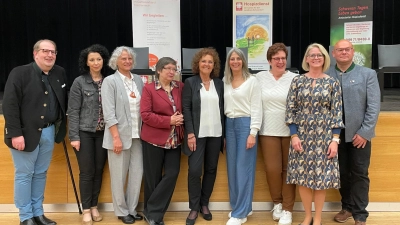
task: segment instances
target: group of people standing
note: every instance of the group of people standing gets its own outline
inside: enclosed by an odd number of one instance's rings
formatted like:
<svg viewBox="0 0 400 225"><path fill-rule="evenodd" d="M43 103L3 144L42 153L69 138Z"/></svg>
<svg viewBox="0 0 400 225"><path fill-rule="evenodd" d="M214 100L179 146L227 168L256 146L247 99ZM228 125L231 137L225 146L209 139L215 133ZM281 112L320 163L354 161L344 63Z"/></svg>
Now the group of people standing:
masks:
<svg viewBox="0 0 400 225"><path fill-rule="evenodd" d="M34 62L14 69L10 74L5 89L3 108L5 120L5 142L9 146L15 166L15 203L20 212L21 225L53 225L57 223L44 216L42 205L47 172L55 142L60 143L66 134L66 115L68 115L69 138L76 155L80 171L80 192L83 210L82 225L90 225L103 219L97 208L102 182L103 169L107 160L109 164L114 214L126 225L144 218L136 212L143 175L144 193L144 217L150 225L164 225L164 216L172 197L180 170L181 151L188 156L188 189L190 210L185 225L195 225L199 212L206 221L214 219L208 206L216 178L219 155L226 149L229 195L232 210L228 215L227 225L242 225L252 213L252 206L258 141L263 154L267 181L273 202L272 217L282 225L292 224L292 214L297 184L306 214L301 225L320 225L326 189L339 187L342 198L342 210L334 219L339 222L344 222L353 216L357 225L366 224L369 185L368 170L371 151L371 141L379 112L380 96L376 75L372 70L356 65L352 61L354 50L350 42L342 40L336 44L333 55L338 63L329 69L330 62L329 55L323 46L315 43L308 46L302 64L305 74L298 75L286 70L287 49L283 43L275 43L268 49L267 58L272 69L253 75L249 72L246 56L239 48L232 48L227 55L223 80L219 79L221 64L217 51L212 48L201 48L192 59L193 76L183 82L172 80L177 71L176 61L169 57L160 58L155 67L155 81L145 85L139 75L131 73L136 61L134 49L124 46L117 47L110 56L106 48L96 44L81 51L79 61L81 75L72 83L68 104L65 70L55 64L57 52L55 43L50 40L40 40L33 46ZM108 76L107 65L116 72ZM312 202L314 198L315 213L312 217Z"/></svg>
<svg viewBox="0 0 400 225"><path fill-rule="evenodd" d="M333 56L338 64L330 67L330 56L323 46L317 43L310 44L307 48L302 61L302 67L305 73L298 75L285 70L286 66L287 51L285 46L281 43L274 43L267 52L267 59L272 68L268 71L260 72L256 76L262 88L263 123L259 132L259 137L264 159L265 169L271 197L274 203L272 216L274 220L279 220L279 225L287 225L292 224L292 214L295 197L295 191L297 185L305 212L305 217L300 225L320 225L322 220L322 210L325 200L326 190L332 188L339 189L341 196L342 210L334 217L335 221L342 223L353 217L356 225L365 225L368 215L367 211L369 184L368 171L371 153L371 140L375 135L375 128L380 110L380 94L377 77L375 71L355 64L353 60L354 52L353 45L348 40L340 40L334 45ZM314 200L315 215L312 215L312 204Z"/></svg>

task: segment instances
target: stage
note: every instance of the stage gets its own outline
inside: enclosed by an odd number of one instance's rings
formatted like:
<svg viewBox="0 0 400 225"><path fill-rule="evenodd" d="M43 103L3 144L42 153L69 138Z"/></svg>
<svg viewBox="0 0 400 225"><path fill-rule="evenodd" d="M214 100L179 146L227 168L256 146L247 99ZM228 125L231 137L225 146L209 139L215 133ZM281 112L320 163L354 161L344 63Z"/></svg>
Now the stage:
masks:
<svg viewBox="0 0 400 225"><path fill-rule="evenodd" d="M372 153L370 171L371 186L370 191L370 202L369 210L374 211L400 211L400 175L398 167L400 159L400 89L386 89L377 125L376 136L372 142ZM54 151L52 161L49 169L45 197L45 210L65 212L77 210L75 197L70 178L62 144L57 144ZM14 169L10 152L6 145L1 140L0 145L0 176L2 180L0 187L1 192L0 199L0 212L15 212L16 210L13 204L13 177ZM229 203L226 162L225 154L221 154L218 168L217 179L211 201L210 208L216 210L229 210ZM259 149L256 170L256 183L254 193L254 210L264 210L270 207L271 200L265 176L261 151ZM173 197L171 206L169 210L179 211L188 209L187 176L188 167L187 156L181 155L181 170ZM104 210L112 210L112 200L108 164L105 169L100 201ZM324 210L329 211L338 210L340 197L337 190L329 190L326 199L327 204ZM68 141L67 147L77 187L79 183L79 172L75 155ZM296 208L301 209L300 199L297 195L296 202ZM0 115L0 127L4 128L4 117ZM0 129L0 136L3 140L4 129ZM141 193L140 202L143 202L143 193Z"/></svg>

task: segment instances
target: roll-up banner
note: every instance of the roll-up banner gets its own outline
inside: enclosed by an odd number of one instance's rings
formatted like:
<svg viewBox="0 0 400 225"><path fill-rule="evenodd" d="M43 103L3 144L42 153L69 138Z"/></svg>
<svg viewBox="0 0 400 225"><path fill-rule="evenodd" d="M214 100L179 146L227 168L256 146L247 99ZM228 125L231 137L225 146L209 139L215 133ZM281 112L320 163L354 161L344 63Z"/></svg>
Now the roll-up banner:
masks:
<svg viewBox="0 0 400 225"><path fill-rule="evenodd" d="M353 60L356 64L371 68L372 64L372 40L373 18L373 0L331 0L331 26L330 45L333 46L338 41L342 39L349 40L353 45L355 51Z"/></svg>
<svg viewBox="0 0 400 225"><path fill-rule="evenodd" d="M133 43L134 47L149 47L149 68L154 70L159 58L168 56L176 60L178 70L180 70L181 60L180 23L180 0L132 0L132 14L133 36Z"/></svg>
<svg viewBox="0 0 400 225"><path fill-rule="evenodd" d="M249 68L256 70L269 70L269 64L266 58L266 53L272 42L272 24L273 0L233 0L233 45L239 48L248 48L248 58ZM233 46L225 46L229 48Z"/></svg>

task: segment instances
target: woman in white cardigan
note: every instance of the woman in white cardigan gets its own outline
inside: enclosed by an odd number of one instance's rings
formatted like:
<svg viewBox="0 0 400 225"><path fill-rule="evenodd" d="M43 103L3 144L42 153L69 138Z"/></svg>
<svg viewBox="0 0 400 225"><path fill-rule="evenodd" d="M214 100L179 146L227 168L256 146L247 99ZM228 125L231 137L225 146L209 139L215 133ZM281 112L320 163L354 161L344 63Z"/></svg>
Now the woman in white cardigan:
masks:
<svg viewBox="0 0 400 225"><path fill-rule="evenodd" d="M267 59L271 67L270 71L265 71L259 72L256 76L259 84L262 88L263 123L259 132L260 145L263 153L266 176L268 183L270 194L274 204L272 216L274 220L279 220L279 225L290 225L292 222L292 212L295 199L295 192L296 186L293 184L286 184L287 167L290 141L290 132L285 122L286 100L289 88L293 78L296 74L286 70L286 61L288 52L284 43L275 43L267 50Z"/></svg>
<svg viewBox="0 0 400 225"><path fill-rule="evenodd" d="M230 203L232 211L229 215L230 219L228 220L227 225L241 225L247 221L247 216L251 215L255 176L255 170L257 154L257 134L260 128L262 117L261 98L261 90L255 77L248 70L246 58L241 50L237 48L233 48L228 52L225 66L224 89L224 109L226 117L225 129L226 131L226 150Z"/></svg>

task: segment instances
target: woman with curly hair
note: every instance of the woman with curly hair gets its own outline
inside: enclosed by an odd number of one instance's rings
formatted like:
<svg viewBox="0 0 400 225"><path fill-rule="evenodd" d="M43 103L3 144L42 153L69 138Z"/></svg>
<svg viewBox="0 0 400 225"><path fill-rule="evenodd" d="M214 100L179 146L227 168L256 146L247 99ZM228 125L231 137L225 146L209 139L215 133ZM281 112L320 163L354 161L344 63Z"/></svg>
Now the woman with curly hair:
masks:
<svg viewBox="0 0 400 225"><path fill-rule="evenodd" d="M201 48L195 55L192 61L192 71L195 75L185 80L185 85L183 89L182 100L183 113L185 120L185 137L187 141L183 148L183 152L188 156L188 165L189 163L188 178L189 206L191 210L186 220L186 225L193 225L198 215L198 211L202 212L204 220L212 220L212 215L208 207L210 197L212 193L216 177L217 167L219 156L219 152L223 150L224 124L224 111L223 82L218 78L220 69L220 60L215 49L211 48Z"/></svg>
<svg viewBox="0 0 400 225"><path fill-rule="evenodd" d="M109 59L109 52L104 46L96 44L81 51L79 58L79 67L81 75L75 79L70 90L70 95L68 107L69 125L69 137L71 144L75 151L80 171L80 192L83 210L83 214L82 225L91 225L92 221L101 221L102 217L99 213L97 209L98 200L102 182L103 169L107 158L107 151L102 147L104 131L105 126L102 108L102 102L101 89L104 77L107 73L106 66Z"/></svg>

